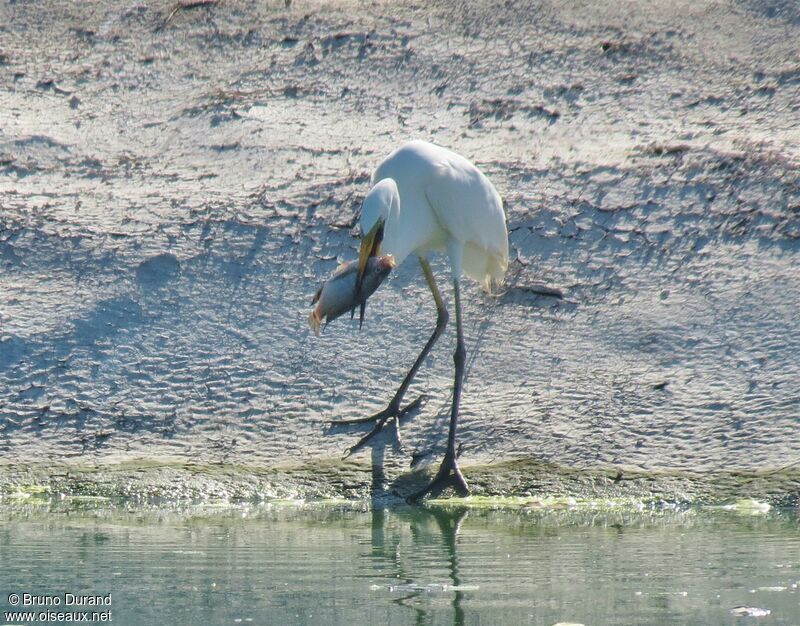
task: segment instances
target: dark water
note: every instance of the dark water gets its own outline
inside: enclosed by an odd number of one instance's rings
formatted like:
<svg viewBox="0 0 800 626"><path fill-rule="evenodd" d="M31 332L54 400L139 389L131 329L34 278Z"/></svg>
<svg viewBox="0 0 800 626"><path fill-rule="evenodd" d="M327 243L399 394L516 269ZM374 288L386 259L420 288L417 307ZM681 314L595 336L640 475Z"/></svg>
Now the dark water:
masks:
<svg viewBox="0 0 800 626"><path fill-rule="evenodd" d="M292 506L157 508L92 507L83 509L17 505L0 509L0 603L7 612L10 594L33 594L59 606L15 607L25 611L108 611L116 624L525 624L550 625L561 621L589 624L800 624L800 521L794 512L771 511L753 516L705 509L647 511L422 509L357 510L350 506ZM111 596L111 606L67 606L67 594ZM730 611L739 605L770 610L765 617L738 617ZM8 619L6 623L49 623Z"/></svg>

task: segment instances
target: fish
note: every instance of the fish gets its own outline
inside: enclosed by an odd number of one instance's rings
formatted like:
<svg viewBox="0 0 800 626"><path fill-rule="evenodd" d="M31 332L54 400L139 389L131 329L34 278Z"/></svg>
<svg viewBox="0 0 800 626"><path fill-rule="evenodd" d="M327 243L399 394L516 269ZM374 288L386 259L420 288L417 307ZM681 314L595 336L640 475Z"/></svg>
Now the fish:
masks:
<svg viewBox="0 0 800 626"><path fill-rule="evenodd" d="M357 306L361 306L361 320L363 324L363 314L366 301L377 289L388 276L396 265L396 261L392 255L370 257L368 261L360 288L357 288L357 273L358 265L357 261L345 262L338 267L333 274L319 289L314 296L311 304L316 305L308 317L308 322L315 335L319 336L322 323L324 318L326 325L338 317L349 311L354 312Z"/></svg>

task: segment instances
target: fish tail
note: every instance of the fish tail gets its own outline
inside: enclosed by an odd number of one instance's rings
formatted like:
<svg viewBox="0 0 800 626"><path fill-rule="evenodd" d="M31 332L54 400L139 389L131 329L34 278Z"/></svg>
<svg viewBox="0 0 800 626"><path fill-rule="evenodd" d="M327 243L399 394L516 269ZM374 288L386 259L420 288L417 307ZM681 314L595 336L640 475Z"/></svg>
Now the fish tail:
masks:
<svg viewBox="0 0 800 626"><path fill-rule="evenodd" d="M314 332L316 336L320 336L321 317L317 308L315 308L310 314L308 318L309 325Z"/></svg>

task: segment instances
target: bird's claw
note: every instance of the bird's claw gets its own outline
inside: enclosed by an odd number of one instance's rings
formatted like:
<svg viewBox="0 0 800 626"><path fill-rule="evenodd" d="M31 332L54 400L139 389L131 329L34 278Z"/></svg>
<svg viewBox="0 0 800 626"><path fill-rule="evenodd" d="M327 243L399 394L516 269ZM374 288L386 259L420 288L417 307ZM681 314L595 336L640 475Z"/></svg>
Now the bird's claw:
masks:
<svg viewBox="0 0 800 626"><path fill-rule="evenodd" d="M365 435L355 444L346 450L343 457L345 459L362 449L374 436L381 432L387 421L393 418L389 417L384 417L377 422L371 431ZM397 444L402 446L399 436L399 427L397 427L397 420L393 419L396 429Z"/></svg>
<svg viewBox="0 0 800 626"><path fill-rule="evenodd" d="M458 466L456 459L450 455L446 455L436 475L430 483L422 489L407 497L406 500L409 504L419 504L426 495L430 495L436 497L449 487L453 488L459 496L466 497L470 495L470 490Z"/></svg>
<svg viewBox="0 0 800 626"><path fill-rule="evenodd" d="M395 440L398 446L402 448L402 441L400 435L399 425L401 420L405 418L411 413L419 409L426 398L423 394L401 409L397 404L393 402L386 408L370 417L347 420L331 421L330 426L335 426L359 424L375 422L375 426L365 435L345 452L344 458L347 458L364 447L374 436L381 432L387 422L392 421L395 428Z"/></svg>

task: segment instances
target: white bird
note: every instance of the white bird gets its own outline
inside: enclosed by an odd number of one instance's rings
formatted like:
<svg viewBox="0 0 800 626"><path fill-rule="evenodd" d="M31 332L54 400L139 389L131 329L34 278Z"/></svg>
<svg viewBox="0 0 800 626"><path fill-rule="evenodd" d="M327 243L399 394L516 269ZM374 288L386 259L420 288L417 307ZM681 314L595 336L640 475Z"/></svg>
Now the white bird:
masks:
<svg viewBox="0 0 800 626"><path fill-rule="evenodd" d="M449 317L427 258L431 251L445 251L450 262L456 320L457 346L454 354L455 374L447 449L439 470L429 485L408 499L416 502L429 493L435 495L450 486L463 496L469 495L469 489L458 467L455 444L466 352L464 343L460 291L462 271L489 290L492 282L502 280L508 266L508 235L501 198L493 185L477 167L459 154L424 141L411 141L390 154L378 167L372 177L372 186L363 203L360 218L362 237L359 258L359 277L363 275L369 258L378 254L392 254L399 266L411 253L417 256L437 308L437 321L434 331L386 409L369 418L350 420L344 423L376 422L375 428L350 449L351 453L360 448L392 418L397 423L418 401L400 410L403 397L420 366L445 328Z"/></svg>

